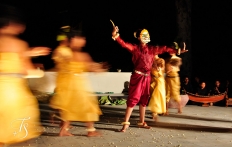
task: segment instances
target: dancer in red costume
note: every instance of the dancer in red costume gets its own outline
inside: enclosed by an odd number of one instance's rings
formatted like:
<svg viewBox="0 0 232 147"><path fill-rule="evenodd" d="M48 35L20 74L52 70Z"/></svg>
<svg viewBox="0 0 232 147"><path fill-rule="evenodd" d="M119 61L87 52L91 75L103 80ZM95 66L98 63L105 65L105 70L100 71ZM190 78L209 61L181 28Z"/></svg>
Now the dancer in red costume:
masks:
<svg viewBox="0 0 232 147"><path fill-rule="evenodd" d="M167 52L171 54L177 52L174 48L170 48L166 46L150 46L146 44L151 41L150 40L150 36L147 30L145 29L137 31L134 35L140 42L141 43L137 45L124 42L120 37L118 31L119 31L118 27L113 25L112 38L120 44L121 46L125 48L132 53L132 61L134 65L134 69L135 69L132 73L130 81L129 90L129 96L127 102L127 107L122 129L121 128L120 132L125 132L127 128L128 128L130 124L129 119L133 110L134 106L139 103L140 118L140 122L136 125L141 128L150 129L150 126L147 125L145 121L145 114L146 106L148 102L150 96L149 91L150 93L150 79L151 81L150 73L151 69L154 59L155 55L161 54L165 52ZM182 53L188 51L186 50L181 50Z"/></svg>

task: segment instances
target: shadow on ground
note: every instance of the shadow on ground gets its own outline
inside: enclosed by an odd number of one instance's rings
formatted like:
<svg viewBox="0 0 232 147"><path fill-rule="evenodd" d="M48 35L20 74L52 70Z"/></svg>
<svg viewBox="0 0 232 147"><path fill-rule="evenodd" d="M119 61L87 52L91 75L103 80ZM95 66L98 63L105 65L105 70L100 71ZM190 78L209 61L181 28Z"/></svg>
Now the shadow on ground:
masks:
<svg viewBox="0 0 232 147"><path fill-rule="evenodd" d="M207 126L190 124L173 123L159 122L154 122L151 116L149 111L147 111L146 120L147 124L155 128L159 128L174 129L179 130L198 131L207 132L228 133L232 133L232 128L216 127ZM100 117L99 121L94 124L98 125L102 125L100 126L95 127L100 130L118 131L119 130L114 127L121 128L121 122L123 122L123 120L125 112L125 107L109 107L111 106L103 107L105 106L101 107L103 113ZM50 116L50 112L54 112L53 108L52 110L48 105L43 104L41 108L41 121L44 127L59 127L59 123L60 121L59 119L55 119L56 124L51 124L49 121ZM161 116L159 117L164 117L186 119L198 120L207 121L226 122L231 123L232 121L226 120L217 119L213 118L209 118L192 116L177 114L171 114L167 116ZM136 128L139 120L139 112L138 110L134 110L132 115L131 116L130 120L131 124L130 127L132 128ZM83 124L82 122L80 126L79 123L72 122L72 126L77 127L85 127L85 126L84 122ZM53 134L54 133L47 133L49 134L44 134L42 135L51 136L57 136L57 133ZM101 126L105 125L108 127L103 127Z"/></svg>

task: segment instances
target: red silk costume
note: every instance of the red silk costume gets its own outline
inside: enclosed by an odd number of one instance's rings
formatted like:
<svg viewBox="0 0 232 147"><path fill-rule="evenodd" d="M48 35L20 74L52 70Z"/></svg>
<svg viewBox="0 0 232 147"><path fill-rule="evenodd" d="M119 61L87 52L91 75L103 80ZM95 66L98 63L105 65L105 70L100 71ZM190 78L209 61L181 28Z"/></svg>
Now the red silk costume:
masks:
<svg viewBox="0 0 232 147"><path fill-rule="evenodd" d="M151 68L154 60L154 56L165 52L172 53L176 53L176 50L168 47L166 46L150 46L146 44L147 45L142 46L141 44L139 45L132 44L124 42L120 37L115 38L117 39L116 40L122 47L127 49L128 50L132 53L132 61L134 65L134 69L135 69L132 73L130 80L129 91L129 96L127 102L127 106L129 107L133 107L138 103L145 107L147 104L149 99L150 93L150 79L151 81L150 74ZM134 72L137 71L139 72ZM148 75L143 75L146 74Z"/></svg>

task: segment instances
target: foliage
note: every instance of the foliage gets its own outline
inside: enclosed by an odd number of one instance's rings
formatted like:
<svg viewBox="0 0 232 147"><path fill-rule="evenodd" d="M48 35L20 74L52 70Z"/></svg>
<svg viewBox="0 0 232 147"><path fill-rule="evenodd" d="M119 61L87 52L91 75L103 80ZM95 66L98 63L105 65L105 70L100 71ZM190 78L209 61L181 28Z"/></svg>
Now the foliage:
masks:
<svg viewBox="0 0 232 147"><path fill-rule="evenodd" d="M122 98L113 99L109 96L101 96L99 99L99 104L102 105L122 105L126 104L126 101L128 101Z"/></svg>

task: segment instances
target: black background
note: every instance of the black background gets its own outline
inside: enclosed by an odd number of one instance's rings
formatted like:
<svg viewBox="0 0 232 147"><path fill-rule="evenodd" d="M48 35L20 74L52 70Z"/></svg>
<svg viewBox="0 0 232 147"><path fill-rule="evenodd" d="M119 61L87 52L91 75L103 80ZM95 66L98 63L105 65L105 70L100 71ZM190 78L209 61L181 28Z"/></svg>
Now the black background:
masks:
<svg viewBox="0 0 232 147"><path fill-rule="evenodd" d="M26 12L27 20L27 29L22 36L31 46L48 46L54 49L57 45L56 39L57 31L60 26L68 24L77 24L82 20L83 30L86 34L87 40L85 51L89 52L95 61L100 62L104 61L109 63L111 67L110 71L115 71L119 68L124 72L129 72L133 70L130 53L121 47L115 42L111 38L112 25L109 20L112 19L119 28L121 37L126 41L135 43L136 39L133 36L133 32L140 28L148 28L151 38L151 44L158 45L170 44L176 38L177 34L176 9L174 0L162 0L126 1L76 1L44 1L46 0L35 1L37 0L29 1L24 0L18 1L9 0L3 3L12 4L21 8ZM193 76L198 75L200 79L213 82L216 79L224 80L232 78L231 61L231 41L232 37L231 33L231 1L227 0L202 2L196 0L192 2L192 38L191 55ZM44 64L46 69L51 69L54 65L50 55L45 57L35 57L32 62L39 62Z"/></svg>

